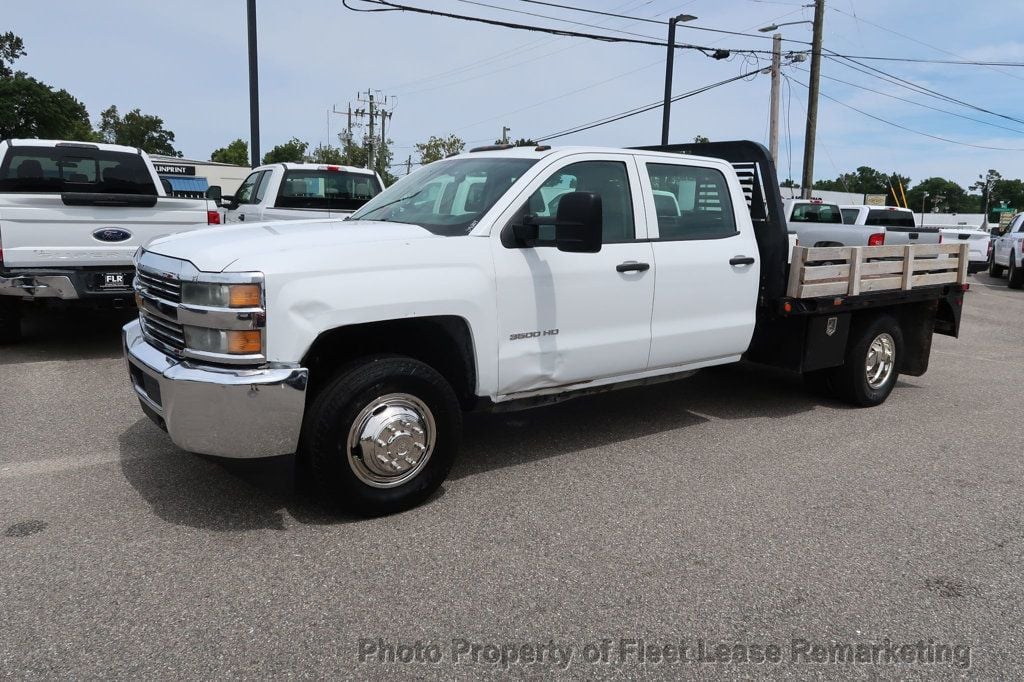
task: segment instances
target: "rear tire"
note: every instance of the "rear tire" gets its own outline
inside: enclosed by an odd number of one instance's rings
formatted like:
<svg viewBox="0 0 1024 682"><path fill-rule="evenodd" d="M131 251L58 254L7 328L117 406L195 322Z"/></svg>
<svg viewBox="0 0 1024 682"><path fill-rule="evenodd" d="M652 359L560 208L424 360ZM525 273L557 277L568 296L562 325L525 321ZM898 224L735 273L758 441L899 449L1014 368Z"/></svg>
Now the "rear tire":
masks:
<svg viewBox="0 0 1024 682"><path fill-rule="evenodd" d="M895 385L899 375L898 371L904 346L900 326L894 318L887 315L868 320L854 329L847 350L844 365L833 369L829 382L838 398L852 405L860 407L870 407L878 405L885 401Z"/></svg>
<svg viewBox="0 0 1024 682"><path fill-rule="evenodd" d="M21 302L17 300L0 297L0 345L5 344L12 344L21 339Z"/></svg>
<svg viewBox="0 0 1024 682"><path fill-rule="evenodd" d="M445 479L457 453L461 436L461 410L455 393L447 381L430 366L408 357L379 355L365 358L338 371L337 375L314 399L305 419L299 457L313 487L322 497L349 512L364 516L376 516L394 513L417 505L437 490Z"/></svg>
<svg viewBox="0 0 1024 682"><path fill-rule="evenodd" d="M1024 284L1024 268L1021 268L1016 265L1016 255L1011 252L1009 261L1008 282L1008 287L1012 289L1020 289Z"/></svg>

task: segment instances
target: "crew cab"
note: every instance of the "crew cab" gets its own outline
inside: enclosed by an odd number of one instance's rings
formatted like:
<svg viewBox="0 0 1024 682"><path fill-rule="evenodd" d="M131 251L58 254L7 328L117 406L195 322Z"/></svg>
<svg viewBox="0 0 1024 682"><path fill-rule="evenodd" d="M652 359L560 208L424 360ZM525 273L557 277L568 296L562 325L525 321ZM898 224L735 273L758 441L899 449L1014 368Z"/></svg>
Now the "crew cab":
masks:
<svg viewBox="0 0 1024 682"><path fill-rule="evenodd" d="M835 246L869 246L882 245L885 241L885 230L845 224L840 208L837 204L825 202L819 199L788 199L783 202L785 214L790 230L795 231L800 245L824 247Z"/></svg>
<svg viewBox="0 0 1024 682"><path fill-rule="evenodd" d="M212 200L169 198L147 154L135 148L107 144L33 139L0 140L0 342L10 342L19 338L22 312L27 303L62 301L71 304L131 305L134 267L131 259L137 249L154 238L219 223L220 217Z"/></svg>
<svg viewBox="0 0 1024 682"><path fill-rule="evenodd" d="M1014 216L1006 228L999 231L999 236L995 237L992 244L992 257L990 263L989 274L995 278L1000 278L1004 270L1008 270L1008 287L1015 289L1024 288L1024 212Z"/></svg>
<svg viewBox="0 0 1024 682"><path fill-rule="evenodd" d="M143 410L184 450L222 457L263 457L297 452L300 469L326 497L359 514L393 513L422 501L442 484L459 449L462 411L521 409L598 391L681 378L701 368L747 360L803 374L812 388L860 407L884 403L900 374L919 375L927 370L933 332L957 336L966 281L966 246L796 247L787 266L789 241L780 198L774 165L765 147L752 142L720 142L630 149L489 146L430 164L397 182L347 219L255 224L168 238L150 244L137 257L140 316L122 330L129 378ZM469 204L423 200L440 183L452 194L478 194Z"/></svg>
<svg viewBox="0 0 1024 682"><path fill-rule="evenodd" d="M911 244L938 244L942 241L938 228L921 227L917 225L913 212L907 208L863 205L841 205L841 209L844 223L855 226L865 226L884 233L884 240L878 243L888 245Z"/></svg>
<svg viewBox="0 0 1024 682"><path fill-rule="evenodd" d="M348 166L300 163L276 163L255 168L223 206L226 211L226 222L255 222L277 220L295 220L335 216L346 217L382 191L381 178L372 170Z"/></svg>

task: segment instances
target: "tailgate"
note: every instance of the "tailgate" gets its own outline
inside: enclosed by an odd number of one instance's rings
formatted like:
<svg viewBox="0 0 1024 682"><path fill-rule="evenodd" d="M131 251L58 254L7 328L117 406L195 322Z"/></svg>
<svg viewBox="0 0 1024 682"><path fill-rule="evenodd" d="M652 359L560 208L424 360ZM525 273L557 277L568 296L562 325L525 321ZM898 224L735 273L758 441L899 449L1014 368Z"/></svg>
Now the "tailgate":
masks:
<svg viewBox="0 0 1024 682"><path fill-rule="evenodd" d="M940 244L940 234L938 229L934 228L918 228L904 227L900 226L896 227L885 226L885 245L891 245L914 244Z"/></svg>
<svg viewBox="0 0 1024 682"><path fill-rule="evenodd" d="M991 237L988 233L974 230L965 231L954 229L941 229L943 243L969 243L970 261L987 261L988 255L988 245Z"/></svg>
<svg viewBox="0 0 1024 682"><path fill-rule="evenodd" d="M59 194L5 194L0 195L0 242L3 246L3 260L5 268L32 267L129 266L134 252L154 238L207 226L207 200L158 197L155 207L126 206L66 205Z"/></svg>

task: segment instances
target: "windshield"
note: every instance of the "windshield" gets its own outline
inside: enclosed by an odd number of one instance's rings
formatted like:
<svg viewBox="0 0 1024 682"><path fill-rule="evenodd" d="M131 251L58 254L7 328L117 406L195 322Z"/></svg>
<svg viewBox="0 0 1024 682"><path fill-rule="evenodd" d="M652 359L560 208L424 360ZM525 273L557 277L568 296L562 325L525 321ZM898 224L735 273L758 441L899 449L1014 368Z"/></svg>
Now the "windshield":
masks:
<svg viewBox="0 0 1024 682"><path fill-rule="evenodd" d="M446 236L465 235L523 173L535 163L535 159L482 157L451 159L434 162L402 179L375 197L348 218L352 220L376 220L419 225L435 234Z"/></svg>

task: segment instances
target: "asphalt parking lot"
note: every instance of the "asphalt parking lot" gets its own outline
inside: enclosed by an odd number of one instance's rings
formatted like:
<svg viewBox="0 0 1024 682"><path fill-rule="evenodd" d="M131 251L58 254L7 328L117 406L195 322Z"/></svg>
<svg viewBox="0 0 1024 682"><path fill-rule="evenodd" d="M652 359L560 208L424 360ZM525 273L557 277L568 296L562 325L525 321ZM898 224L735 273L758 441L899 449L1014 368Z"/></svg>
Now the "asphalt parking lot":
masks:
<svg viewBox="0 0 1024 682"><path fill-rule="evenodd" d="M1022 417L1024 293L973 275L959 341L937 335L927 375L903 378L885 406L863 411L816 400L789 376L747 367L707 370L686 381L582 399L539 410L469 417L462 457L442 491L423 507L375 521L337 517L294 490L290 459L227 463L182 453L141 413L127 382L119 346L119 327L128 314L34 317L25 343L0 349L0 672L14 678L98 677L329 676L342 678L558 675L597 677L757 676L1019 676L1024 582ZM639 661L634 638L650 646L743 646L780 647L780 663ZM814 662L800 643L882 646L878 661L842 664ZM889 661L883 647L956 645L959 659L933 663ZM438 646L439 662L382 662L390 650L407 657L417 642Z"/></svg>

